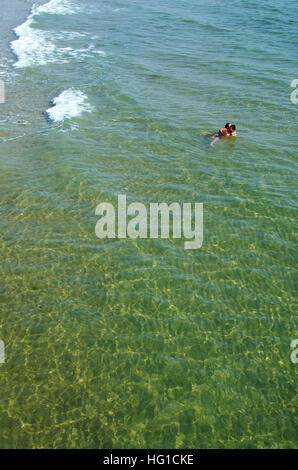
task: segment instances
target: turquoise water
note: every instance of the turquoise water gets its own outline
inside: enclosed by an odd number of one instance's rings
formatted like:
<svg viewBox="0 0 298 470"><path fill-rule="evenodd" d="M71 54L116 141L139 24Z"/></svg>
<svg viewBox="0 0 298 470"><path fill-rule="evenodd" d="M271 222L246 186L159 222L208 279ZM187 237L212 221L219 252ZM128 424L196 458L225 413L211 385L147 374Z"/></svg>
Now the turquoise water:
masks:
<svg viewBox="0 0 298 470"><path fill-rule="evenodd" d="M6 103L0 105L1 261L1 283L0 338L5 344L6 363L0 365L0 447L27 448L232 448L276 448L297 447L297 365L290 361L290 342L297 337L296 297L297 117L298 106L291 103L291 82L297 77L297 1L236 1L227 7L217 1L135 0L125 1L83 0L39 2L29 17L32 2L17 1L17 10L7 1L2 32L0 78L6 82ZM95 207L102 202L117 203L117 194L126 194L129 202L204 202L204 243L200 250L184 250L182 239L100 240L95 236ZM229 121L236 123L239 137L210 146L210 135Z"/></svg>

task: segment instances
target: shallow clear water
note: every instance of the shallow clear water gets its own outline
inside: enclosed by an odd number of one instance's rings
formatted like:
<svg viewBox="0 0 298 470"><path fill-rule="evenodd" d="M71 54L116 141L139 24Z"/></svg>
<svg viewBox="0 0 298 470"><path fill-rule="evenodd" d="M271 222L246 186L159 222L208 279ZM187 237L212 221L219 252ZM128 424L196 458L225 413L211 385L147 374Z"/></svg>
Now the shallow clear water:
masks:
<svg viewBox="0 0 298 470"><path fill-rule="evenodd" d="M26 22L32 2L17 1L4 9L0 75L6 85L6 103L0 105L1 261L1 284L0 337L5 343L6 362L0 365L0 447L201 448L297 447L296 365L290 362L290 343L297 335L296 298L297 116L298 105L291 103L291 81L297 77L297 1L236 1L228 9L220 2L161 0L142 1L56 0L36 10L15 36L11 29ZM204 202L204 241L201 250L185 251L181 240L99 240L95 235L95 208L101 201L116 203L118 194L126 194L129 202ZM239 138L210 147L210 134L229 121L237 123Z"/></svg>

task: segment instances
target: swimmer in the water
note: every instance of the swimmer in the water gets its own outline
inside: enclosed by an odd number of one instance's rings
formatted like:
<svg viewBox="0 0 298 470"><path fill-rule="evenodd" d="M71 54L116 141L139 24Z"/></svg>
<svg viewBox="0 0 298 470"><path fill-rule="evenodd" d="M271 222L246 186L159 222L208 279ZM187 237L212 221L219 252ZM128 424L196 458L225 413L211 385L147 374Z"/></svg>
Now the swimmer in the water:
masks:
<svg viewBox="0 0 298 470"><path fill-rule="evenodd" d="M213 140L211 144L213 146L216 141L220 139L218 138L234 137L237 135L236 130L236 126L231 124L232 123L227 123L224 128L220 129L217 133L212 136Z"/></svg>
<svg viewBox="0 0 298 470"><path fill-rule="evenodd" d="M230 130L231 128L231 132L230 137L234 137L237 136L236 127L235 125L231 125Z"/></svg>
<svg viewBox="0 0 298 470"><path fill-rule="evenodd" d="M226 137L230 135L231 131L231 123L227 123L224 128L220 129L219 130L217 133L212 136L212 138L217 137Z"/></svg>

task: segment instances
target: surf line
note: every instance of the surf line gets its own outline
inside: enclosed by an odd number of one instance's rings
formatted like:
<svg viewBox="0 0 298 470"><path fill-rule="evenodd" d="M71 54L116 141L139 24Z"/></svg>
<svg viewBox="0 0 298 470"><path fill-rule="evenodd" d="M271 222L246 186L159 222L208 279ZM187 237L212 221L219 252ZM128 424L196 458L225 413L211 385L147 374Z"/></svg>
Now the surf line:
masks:
<svg viewBox="0 0 298 470"><path fill-rule="evenodd" d="M118 195L118 204L116 210L112 203L104 202L98 204L95 210L95 215L101 216L95 226L95 231L96 235L99 239L103 239L107 238L112 239L116 238L123 239L129 238L134 239L139 238L144 239L149 238L153 239L160 238L168 239L171 234L173 239L180 239L183 237L188 240L184 244L184 249L197 249L201 248L203 241L203 203L194 203L194 215L192 208L193 203L183 203L173 202L170 205L164 202L160 203L149 203L149 211L144 204L139 202L134 202L128 205L126 195ZM117 226L117 236L116 233L116 224ZM131 215L132 219L128 220Z"/></svg>

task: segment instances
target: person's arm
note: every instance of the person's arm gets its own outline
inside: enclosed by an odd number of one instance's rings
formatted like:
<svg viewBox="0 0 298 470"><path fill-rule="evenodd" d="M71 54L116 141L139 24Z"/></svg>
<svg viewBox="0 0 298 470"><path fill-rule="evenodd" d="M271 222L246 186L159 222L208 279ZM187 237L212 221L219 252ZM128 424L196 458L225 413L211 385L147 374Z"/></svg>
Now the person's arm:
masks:
<svg viewBox="0 0 298 470"><path fill-rule="evenodd" d="M215 137L212 141L210 145L213 147L213 146L216 142L220 140L221 139L217 136L218 137Z"/></svg>
<svg viewBox="0 0 298 470"><path fill-rule="evenodd" d="M218 132L213 135L212 134L212 138L219 137L221 134L221 130L218 131Z"/></svg>

